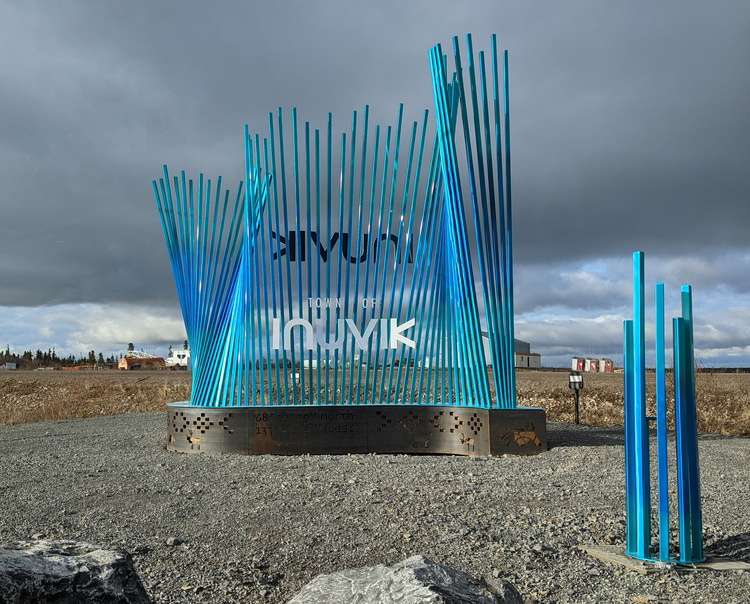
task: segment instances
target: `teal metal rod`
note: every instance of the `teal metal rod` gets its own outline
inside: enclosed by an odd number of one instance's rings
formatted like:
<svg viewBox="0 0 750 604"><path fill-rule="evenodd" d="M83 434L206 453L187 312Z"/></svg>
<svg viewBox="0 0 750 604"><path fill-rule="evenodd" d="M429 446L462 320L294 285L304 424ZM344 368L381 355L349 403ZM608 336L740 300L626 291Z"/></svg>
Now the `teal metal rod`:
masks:
<svg viewBox="0 0 750 604"><path fill-rule="evenodd" d="M665 379L665 350L664 317L664 283L655 283L655 386L657 433L658 498L659 548L659 560L666 563L669 559L669 506L668 483L667 430Z"/></svg>

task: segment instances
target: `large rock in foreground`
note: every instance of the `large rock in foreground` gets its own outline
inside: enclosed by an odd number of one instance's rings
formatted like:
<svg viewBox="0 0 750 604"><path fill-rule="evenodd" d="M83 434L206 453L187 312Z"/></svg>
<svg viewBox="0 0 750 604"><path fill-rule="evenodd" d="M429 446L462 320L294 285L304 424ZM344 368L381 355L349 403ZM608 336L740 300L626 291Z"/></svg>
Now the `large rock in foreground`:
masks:
<svg viewBox="0 0 750 604"><path fill-rule="evenodd" d="M150 600L134 568L132 560L127 553L100 549L95 545L73 541L18 541L2 544L0 551L0 602L17 604L34 602L40 604L150 604Z"/></svg>
<svg viewBox="0 0 750 604"><path fill-rule="evenodd" d="M391 566L380 565L356 569L352 569L319 576L308 583L288 604L508 604L523 604L523 600L518 591L509 583L500 581L489 584L464 572L435 563L423 556L417 555Z"/></svg>

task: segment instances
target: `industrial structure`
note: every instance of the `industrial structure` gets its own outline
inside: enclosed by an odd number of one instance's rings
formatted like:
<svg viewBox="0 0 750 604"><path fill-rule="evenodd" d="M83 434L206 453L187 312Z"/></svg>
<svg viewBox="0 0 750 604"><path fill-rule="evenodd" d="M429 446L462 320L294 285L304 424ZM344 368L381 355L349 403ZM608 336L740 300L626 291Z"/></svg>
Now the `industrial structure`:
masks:
<svg viewBox="0 0 750 604"><path fill-rule="evenodd" d="M123 358L118 361L118 369L123 370L150 369L162 369L166 368L165 360L161 357L157 357L143 351L128 350Z"/></svg>

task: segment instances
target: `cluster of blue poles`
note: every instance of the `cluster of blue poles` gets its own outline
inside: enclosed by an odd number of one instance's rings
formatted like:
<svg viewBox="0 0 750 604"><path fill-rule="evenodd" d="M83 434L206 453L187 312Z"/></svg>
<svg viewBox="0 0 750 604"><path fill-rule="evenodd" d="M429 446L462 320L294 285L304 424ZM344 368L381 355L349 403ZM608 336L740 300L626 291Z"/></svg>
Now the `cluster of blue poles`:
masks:
<svg viewBox="0 0 750 604"><path fill-rule="evenodd" d="M649 435L646 405L644 253L633 252L633 320L624 321L624 403L626 502L626 554L637 559L663 562L696 563L704 560L702 545L702 523L695 398L692 299L691 287L685 284L681 289L682 316L673 319L673 350L674 406L679 542L679 557L675 560L669 554L669 495L667 445L667 407L665 381L664 283L655 283L655 381L658 496L658 551L654 557L651 551L651 493Z"/></svg>
<svg viewBox="0 0 750 604"><path fill-rule="evenodd" d="M437 404L515 408L514 329L507 52L500 63L493 35L490 61L473 49L471 36L466 36L467 69L463 65L457 37L452 40L455 69L451 74L439 44L429 52L437 128L431 154L427 140L428 112L409 129L402 127L403 106L399 110L395 128L370 127L368 107L352 114L351 129L340 137L340 158L335 157L331 113L322 132L298 121L295 108L289 124L280 110L268 116L268 135L250 134L245 127L245 179L233 195L200 175L197 182L165 173L153 186L194 363L191 404L202 406L336 404ZM391 347L394 326L414 346ZM482 342L484 322L489 343L490 371ZM310 302L335 301L335 307L322 311Z"/></svg>

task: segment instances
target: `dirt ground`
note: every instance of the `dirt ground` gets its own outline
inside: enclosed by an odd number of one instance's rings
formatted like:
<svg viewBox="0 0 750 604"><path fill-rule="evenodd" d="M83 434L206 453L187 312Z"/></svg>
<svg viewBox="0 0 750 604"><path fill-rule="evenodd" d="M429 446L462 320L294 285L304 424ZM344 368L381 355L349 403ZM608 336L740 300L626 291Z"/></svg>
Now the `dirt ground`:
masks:
<svg viewBox="0 0 750 604"><path fill-rule="evenodd" d="M169 402L189 400L191 387L191 373L182 371L42 371L0 371L0 426L38 421L164 410ZM699 372L696 376L696 402L699 432L750 435L750 374ZM548 421L573 422L573 394L568 388L568 371L535 371L519 370L516 376L518 405L544 407L548 413ZM623 374L584 374L584 387L581 392L579 404L581 422L590 425L622 425ZM650 415L654 415L654 375L647 373L647 399ZM671 394L671 387L667 384L667 401Z"/></svg>

